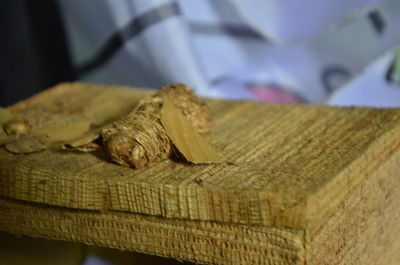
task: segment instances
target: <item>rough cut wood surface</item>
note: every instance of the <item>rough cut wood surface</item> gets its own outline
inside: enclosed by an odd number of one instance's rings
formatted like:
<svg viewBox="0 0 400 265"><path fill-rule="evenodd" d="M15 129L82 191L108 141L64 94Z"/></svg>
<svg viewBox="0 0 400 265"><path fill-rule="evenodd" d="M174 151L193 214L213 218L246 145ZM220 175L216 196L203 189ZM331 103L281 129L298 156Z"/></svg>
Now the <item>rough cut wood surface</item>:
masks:
<svg viewBox="0 0 400 265"><path fill-rule="evenodd" d="M222 164L192 165L178 161L166 160L144 169L134 169L110 163L101 150L94 153L69 152L60 149L61 141L48 150L27 154L13 154L0 148L0 207L4 213L0 217L0 230L40 237L69 240L123 249L128 249L199 262L218 264L379 264L380 260L391 260L400 234L400 182L400 109L344 108L298 105L283 105L207 100L213 114L214 130L206 138L224 159ZM80 122L88 122L94 130L130 111L140 99L153 92L76 83L61 85L9 108L11 112L27 118L33 130L51 125L68 127Z"/></svg>
<svg viewBox="0 0 400 265"><path fill-rule="evenodd" d="M14 233L29 235L35 237L69 240L90 244L130 250L183 260L187 260L200 263L225 264L302 264L303 252L302 231L287 228L251 227L243 225L234 226L217 222L195 221L162 218L148 215L111 211L105 212L74 210L34 205L1 199L0 204L4 216L0 217L0 229Z"/></svg>

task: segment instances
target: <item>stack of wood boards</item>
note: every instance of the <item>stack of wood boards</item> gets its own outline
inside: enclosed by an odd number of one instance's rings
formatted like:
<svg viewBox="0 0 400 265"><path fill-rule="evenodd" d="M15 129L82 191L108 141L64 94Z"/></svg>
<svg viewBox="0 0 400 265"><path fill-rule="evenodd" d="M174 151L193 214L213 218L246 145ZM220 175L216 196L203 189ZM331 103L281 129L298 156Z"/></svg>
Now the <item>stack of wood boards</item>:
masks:
<svg viewBox="0 0 400 265"><path fill-rule="evenodd" d="M111 163L101 150L92 153L72 152L53 147L38 152L17 154L0 147L0 230L35 237L78 242L146 253L199 263L220 264L330 264L400 264L400 109L348 108L302 105L279 105L240 101L206 100L212 111L214 129L206 138L223 158L223 164L194 165L174 159L161 161L147 168L135 169ZM87 121L91 128L98 128L130 111L143 97L151 95L154 91L79 83L62 84L8 108L10 113L24 117L34 129L49 126L64 128Z"/></svg>

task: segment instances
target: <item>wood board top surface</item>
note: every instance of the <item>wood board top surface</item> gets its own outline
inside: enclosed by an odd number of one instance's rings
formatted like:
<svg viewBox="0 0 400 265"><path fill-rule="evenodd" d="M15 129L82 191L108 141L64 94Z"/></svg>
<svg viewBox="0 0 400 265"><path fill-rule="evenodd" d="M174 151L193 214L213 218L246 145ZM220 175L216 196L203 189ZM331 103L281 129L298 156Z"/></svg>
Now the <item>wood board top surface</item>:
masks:
<svg viewBox="0 0 400 265"><path fill-rule="evenodd" d="M286 226L296 228L304 228L318 222L335 210L350 189L364 180L394 153L400 149L400 109L346 108L299 105L282 105L266 104L244 101L238 102L215 100L207 100L213 114L214 130L206 138L224 159L224 163L208 165L194 165L171 160L161 161L148 168L136 169L117 165L109 161L101 150L94 153L82 153L52 149L29 154L13 154L0 148L0 195L15 199L64 207L91 210L110 210L132 212L174 218L260 225ZM34 126L73 124L82 120L89 121L92 127L100 126L120 117L132 109L145 96L151 95L152 91L78 83L71 83L58 86L9 108L12 112L21 114Z"/></svg>

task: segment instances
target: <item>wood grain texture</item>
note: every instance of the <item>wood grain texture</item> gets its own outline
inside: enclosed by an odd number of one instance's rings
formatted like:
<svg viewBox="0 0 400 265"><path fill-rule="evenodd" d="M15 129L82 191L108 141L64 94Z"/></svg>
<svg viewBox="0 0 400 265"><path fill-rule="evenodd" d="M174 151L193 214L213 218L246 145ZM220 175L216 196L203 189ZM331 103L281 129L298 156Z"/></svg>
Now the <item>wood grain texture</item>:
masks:
<svg viewBox="0 0 400 265"><path fill-rule="evenodd" d="M204 263L225 264L379 264L389 260L400 262L393 249L398 249L397 239L400 235L400 118L400 109L347 108L301 105L279 105L240 101L206 100L211 109L214 129L206 138L224 159L221 164L192 165L175 160L164 160L142 170L117 165L109 161L101 149L92 153L70 152L61 149L61 142L44 151L28 154L13 154L0 147L0 189L1 207L8 212L0 216L0 230L40 237L67 240L136 251ZM25 118L36 129L57 125L88 122L92 131L126 114L144 97L154 92L148 91L79 83L63 84L7 109L11 113ZM277 234L286 234L277 244ZM207 246L200 249L200 242Z"/></svg>
<svg viewBox="0 0 400 265"><path fill-rule="evenodd" d="M239 225L235 226L216 222L167 219L154 216L112 211L104 212L79 210L44 206L0 198L0 208L3 213L0 218L0 230L42 238L73 241L93 245L129 250L182 260L192 261L202 264L270 264L274 265L285 264L303 264L304 250L302 242L303 231L293 229Z"/></svg>
<svg viewBox="0 0 400 265"><path fill-rule="evenodd" d="M381 160L379 166L371 173L364 176L364 180L357 186L349 190L342 190L341 192L345 193L345 197L331 215L318 224L306 230L306 260L310 260L309 264L325 264L329 265L356 264L380 264L379 261L384 256L393 254L384 254L392 248L398 248L398 243L396 243L400 237L400 172L399 168L400 164L400 154L397 152L392 154L385 160ZM400 259L397 259L397 264L400 264ZM379 160L378 156L375 159Z"/></svg>
<svg viewBox="0 0 400 265"><path fill-rule="evenodd" d="M304 228L311 222L330 214L345 194L341 191L350 189L361 181L367 169L373 170L389 155L398 149L400 112L396 109L340 108L298 105L291 106L273 105L245 102L209 101L215 125L214 131L207 139L227 162L219 164L193 166L169 160L158 163L150 168L135 170L108 162L101 152L84 154L57 150L51 150L20 156L11 154L5 150L0 150L1 195L11 198L73 208L99 210L108 209L195 220L210 220L235 223L271 225L283 225L291 227ZM10 108L26 118L32 126L40 128L54 124L89 121L93 127L98 127L129 112L140 99L152 92L90 85L77 83L62 85Z"/></svg>
<svg viewBox="0 0 400 265"><path fill-rule="evenodd" d="M160 117L161 123L165 130L169 138L177 149L184 157L188 161L194 164L199 164L220 163L222 160L208 143L200 134L196 132L194 128L189 121L180 111L180 110L167 100L164 100Z"/></svg>

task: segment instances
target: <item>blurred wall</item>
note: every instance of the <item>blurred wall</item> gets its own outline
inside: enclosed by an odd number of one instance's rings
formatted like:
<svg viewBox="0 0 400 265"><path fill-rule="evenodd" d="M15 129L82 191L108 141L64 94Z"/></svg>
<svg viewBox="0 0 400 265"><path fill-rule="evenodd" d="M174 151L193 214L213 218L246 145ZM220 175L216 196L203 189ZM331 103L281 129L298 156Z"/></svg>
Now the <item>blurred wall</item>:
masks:
<svg viewBox="0 0 400 265"><path fill-rule="evenodd" d="M59 82L66 81L71 81L75 79L75 75L71 65L67 44L58 6L56 1L48 0L35 1L23 0L3 0L0 10L0 29L2 36L0 43L0 106L7 106L32 95Z"/></svg>

